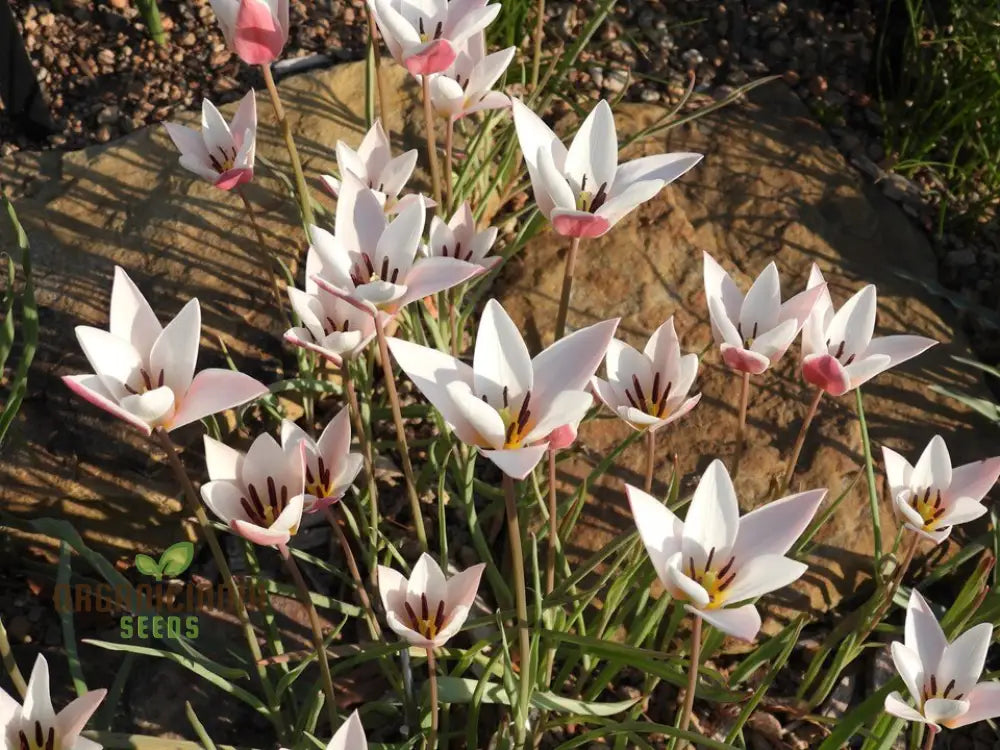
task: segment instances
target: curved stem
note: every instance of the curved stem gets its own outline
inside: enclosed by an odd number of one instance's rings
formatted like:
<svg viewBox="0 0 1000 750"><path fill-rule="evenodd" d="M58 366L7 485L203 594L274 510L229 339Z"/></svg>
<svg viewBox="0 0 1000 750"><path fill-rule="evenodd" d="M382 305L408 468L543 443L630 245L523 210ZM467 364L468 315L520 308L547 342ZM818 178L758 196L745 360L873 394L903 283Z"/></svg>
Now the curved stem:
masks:
<svg viewBox="0 0 1000 750"><path fill-rule="evenodd" d="M442 205L441 180L437 151L435 125L430 90L430 77L425 75L422 79L422 92L427 150L432 182L433 196L438 205Z"/></svg>
<svg viewBox="0 0 1000 750"><path fill-rule="evenodd" d="M277 261L268 248L262 232L257 222L255 210L241 187L237 187L237 192L242 201L251 226L257 238L261 253L268 263L272 294L273 294L276 307L280 316L280 322L287 328L292 327L282 302L282 296L278 280Z"/></svg>
<svg viewBox="0 0 1000 750"><path fill-rule="evenodd" d="M303 576L287 546L281 546L280 551L286 565L297 587L301 603L306 608L311 628L318 661L320 666L323 687L327 702L327 711L331 728L338 725L338 717L334 689L320 619Z"/></svg>
<svg viewBox="0 0 1000 750"><path fill-rule="evenodd" d="M557 510L556 463L556 451L550 449L547 453L548 475L548 500L549 528L547 552L545 595L551 594L554 589L554 585L558 531Z"/></svg>
<svg viewBox="0 0 1000 750"><path fill-rule="evenodd" d="M0 619L0 657L5 671L10 678L15 688L23 700L27 693L27 686L22 674L13 655L6 631Z"/></svg>
<svg viewBox="0 0 1000 750"><path fill-rule="evenodd" d="M191 511L195 517L202 535L208 544L221 577L232 593L232 600L235 612L242 628L267 700L271 719L279 733L284 736L286 729L272 687L266 673L266 666L261 663L262 657L259 644L239 587L234 578L214 529L206 514L196 490L177 452L175 445L167 432L162 428L155 428L153 435L166 455L176 479L181 485Z"/></svg>
<svg viewBox="0 0 1000 750"><path fill-rule="evenodd" d="M647 494L651 492L653 480L655 458L656 434L656 430L647 429L645 437L646 447L646 467L644 481L644 489Z"/></svg>
<svg viewBox="0 0 1000 750"><path fill-rule="evenodd" d="M803 447L808 430L815 415L824 391L818 387L808 408L793 448L792 454L787 465L785 475L780 487L779 496L783 494L789 487L796 468L801 451Z"/></svg>
<svg viewBox="0 0 1000 750"><path fill-rule="evenodd" d="M750 374L745 372L742 378L741 388L739 400L739 420L736 438L735 456L733 466L733 476L738 472L744 449L746 424L750 384Z"/></svg>
<svg viewBox="0 0 1000 750"><path fill-rule="evenodd" d="M518 705L515 714L515 746L522 749L525 744L531 689L531 677L528 673L530 668L530 636L527 619L526 583L520 526L517 513L517 504L514 480L505 473L503 483L511 558L514 575L514 585L519 641L519 659L520 667Z"/></svg>
<svg viewBox="0 0 1000 750"><path fill-rule="evenodd" d="M438 746L439 718L439 706L438 689L436 671L436 662L433 648L427 648L427 661L429 685L431 718L431 727L427 745L430 750L435 750Z"/></svg>
<svg viewBox="0 0 1000 750"><path fill-rule="evenodd" d="M936 737L936 733L932 731L930 727L925 727L926 735L925 740L923 744L923 750L932 750Z"/></svg>
<svg viewBox="0 0 1000 750"><path fill-rule="evenodd" d="M303 221L308 225L315 224L310 195L305 179L300 159L288 121L269 65L265 64L261 66L264 79L280 130L284 139L291 163Z"/></svg>
<svg viewBox="0 0 1000 750"><path fill-rule="evenodd" d="M365 612L369 631L372 638L376 640L381 638L382 633L369 596L363 581L349 541L330 507L326 507L323 511L325 517L332 528L343 552L348 569L357 590L359 600Z"/></svg>
<svg viewBox="0 0 1000 750"><path fill-rule="evenodd" d="M682 731L687 731L691 718L697 683L698 670L700 659L701 641L702 619L699 615L694 615L691 634L690 667L689 679L678 729Z"/></svg>
<svg viewBox="0 0 1000 750"><path fill-rule="evenodd" d="M555 335L555 340L561 339L565 332L575 270L576 258L579 249L580 237L573 237L566 259L564 275L559 306L556 320Z"/></svg>
<svg viewBox="0 0 1000 750"><path fill-rule="evenodd" d="M392 366L383 328L376 320L376 328L379 351L383 370L386 387L389 398L397 436L397 443L400 454L402 467L407 487L407 492L418 540L424 553L429 550L412 467L408 452L408 448Z"/></svg>

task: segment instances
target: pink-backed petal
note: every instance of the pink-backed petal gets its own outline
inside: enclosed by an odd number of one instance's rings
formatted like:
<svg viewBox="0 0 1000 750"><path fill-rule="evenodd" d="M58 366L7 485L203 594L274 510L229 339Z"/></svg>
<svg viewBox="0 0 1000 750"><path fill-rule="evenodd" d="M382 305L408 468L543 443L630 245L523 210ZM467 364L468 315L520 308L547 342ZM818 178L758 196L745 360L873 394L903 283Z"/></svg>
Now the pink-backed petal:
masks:
<svg viewBox="0 0 1000 750"><path fill-rule="evenodd" d="M722 343L719 348L723 361L729 368L739 372L755 375L761 374L769 368L771 363L767 356L753 351L726 343Z"/></svg>
<svg viewBox="0 0 1000 750"><path fill-rule="evenodd" d="M452 258L434 257L418 258L406 278L406 291L396 305L400 307L432 294L449 289L483 272L482 266Z"/></svg>
<svg viewBox="0 0 1000 750"><path fill-rule="evenodd" d="M343 360L341 355L316 343L311 334L306 328L292 328L285 332L283 337L286 342L313 352L323 357L336 366L340 366Z"/></svg>
<svg viewBox="0 0 1000 750"><path fill-rule="evenodd" d="M245 63L252 65L266 65L275 61L280 55L286 41L286 31L282 29L273 14L269 3L264 0L241 0L235 24L233 45L237 54Z"/></svg>
<svg viewBox="0 0 1000 750"><path fill-rule="evenodd" d="M948 489L948 496L955 498L964 497L979 501L994 485L1000 475L1000 456L967 464L953 469L951 485Z"/></svg>
<svg viewBox="0 0 1000 750"><path fill-rule="evenodd" d="M56 734L63 748L73 748L77 739L87 722L97 709L107 694L107 689L100 689L90 691L75 699L57 714L55 724Z"/></svg>
<svg viewBox="0 0 1000 750"><path fill-rule="evenodd" d="M248 516L242 505L244 491L241 486L231 481L221 480L213 480L202 485L200 489L201 495L204 502L218 519L229 525L235 520L247 520Z"/></svg>
<svg viewBox="0 0 1000 750"><path fill-rule="evenodd" d="M533 358L532 363L533 372L532 401L542 404L547 403L558 393L565 390L584 390L607 352L620 319L613 318L580 329L555 342Z"/></svg>
<svg viewBox="0 0 1000 750"><path fill-rule="evenodd" d="M561 208L555 208L551 213L550 218L556 232L563 236L582 238L595 238L601 236L611 229L611 222L605 218L588 212Z"/></svg>
<svg viewBox="0 0 1000 750"><path fill-rule="evenodd" d="M239 535L256 544L263 546L273 546L286 545L290 539L290 533L286 530L278 530L266 529L260 526L241 520L233 520L230 527Z"/></svg>
<svg viewBox="0 0 1000 750"><path fill-rule="evenodd" d="M525 478L541 460L548 448L545 444L516 449L481 450L482 455L491 461L507 475L514 479L520 480Z"/></svg>
<svg viewBox="0 0 1000 750"><path fill-rule="evenodd" d="M406 53L403 62L405 68L413 75L431 75L443 72L449 68L455 60L457 53L451 42L445 39L438 39L428 44L420 46L415 53Z"/></svg>
<svg viewBox="0 0 1000 750"><path fill-rule="evenodd" d="M705 610L695 610L688 605L685 607L688 611L701 616L709 624L728 635L743 641L750 642L754 640L761 627L761 619L759 613L754 605L748 604L737 608L724 608Z"/></svg>
<svg viewBox="0 0 1000 750"><path fill-rule="evenodd" d="M984 682L973 688L965 697L969 705L968 710L962 715L947 722L948 728L956 728L981 721L1000 717L1000 682Z"/></svg>
<svg viewBox="0 0 1000 750"><path fill-rule="evenodd" d="M49 667L43 655L39 654L34 663L28 682L22 710L22 720L29 724L38 721L44 725L52 724L55 715L51 700Z"/></svg>
<svg viewBox="0 0 1000 750"><path fill-rule="evenodd" d="M753 556L769 554L785 555L812 520L827 493L827 489L817 489L796 494L766 504L742 517L739 523L739 529L732 553L739 563Z"/></svg>
<svg viewBox="0 0 1000 750"><path fill-rule="evenodd" d="M319 179L320 183L332 197L337 198L339 194L341 183L339 180L331 175L321 175Z"/></svg>
<svg viewBox="0 0 1000 750"><path fill-rule="evenodd" d="M96 375L77 375L75 376L64 376L63 381L72 391L92 404L127 422L148 436L151 432L151 426L133 414L120 407L118 403L109 398L103 384Z"/></svg>
<svg viewBox="0 0 1000 750"><path fill-rule="evenodd" d="M401 574L388 566L377 565L377 588L384 607L387 612L403 612L407 588L407 579Z"/></svg>
<svg viewBox="0 0 1000 750"><path fill-rule="evenodd" d="M805 357L802 363L802 370L803 378L809 383L823 390L833 396L840 396L851 390L851 382L847 372L838 360L827 354L813 354Z"/></svg>
<svg viewBox="0 0 1000 750"><path fill-rule="evenodd" d="M904 627L904 642L907 647L915 651L925 672L931 672L937 669L948 642L944 632L926 601L917 590L913 589L908 603Z"/></svg>
<svg viewBox="0 0 1000 750"><path fill-rule="evenodd" d="M268 393L268 388L258 381L245 374L219 368L211 368L199 372L194 378L190 387L184 395L168 429L173 430L212 414L245 404Z"/></svg>
<svg viewBox="0 0 1000 750"><path fill-rule="evenodd" d="M548 449L554 451L563 450L570 447L576 440L578 434L577 425L565 424L553 430L543 441L548 444Z"/></svg>
<svg viewBox="0 0 1000 750"><path fill-rule="evenodd" d="M969 710L970 705L967 700L960 700L937 698L930 698L924 702L923 713L929 723L947 726L952 722L958 719Z"/></svg>
<svg viewBox="0 0 1000 750"><path fill-rule="evenodd" d="M472 566L450 578L447 582L447 593L446 610L449 611L459 607L471 608L476 597L485 565L481 563Z"/></svg>
<svg viewBox="0 0 1000 750"><path fill-rule="evenodd" d="M219 175L214 181L214 185L219 188L227 191L252 181L254 172L252 168L233 168Z"/></svg>
<svg viewBox="0 0 1000 750"><path fill-rule="evenodd" d="M144 360L148 358L151 349L162 329L161 325L146 299L124 270L120 266L116 266L112 288L109 321L109 331L114 335L129 341Z"/></svg>

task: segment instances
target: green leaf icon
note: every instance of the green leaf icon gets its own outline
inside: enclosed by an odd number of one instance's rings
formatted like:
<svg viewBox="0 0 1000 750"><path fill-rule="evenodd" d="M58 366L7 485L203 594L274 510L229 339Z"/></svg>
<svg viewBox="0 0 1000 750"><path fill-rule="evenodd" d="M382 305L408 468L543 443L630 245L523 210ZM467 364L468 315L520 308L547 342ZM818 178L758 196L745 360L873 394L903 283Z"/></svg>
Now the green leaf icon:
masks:
<svg viewBox="0 0 1000 750"><path fill-rule="evenodd" d="M194 553L194 545L188 541L182 541L171 546L164 551L160 558L158 568L162 575L173 577L177 576L184 572L190 565L193 559Z"/></svg>
<svg viewBox="0 0 1000 750"><path fill-rule="evenodd" d="M140 573L145 575L154 577L158 582L162 576L159 564L150 556L143 554L138 554L135 558L135 564Z"/></svg>

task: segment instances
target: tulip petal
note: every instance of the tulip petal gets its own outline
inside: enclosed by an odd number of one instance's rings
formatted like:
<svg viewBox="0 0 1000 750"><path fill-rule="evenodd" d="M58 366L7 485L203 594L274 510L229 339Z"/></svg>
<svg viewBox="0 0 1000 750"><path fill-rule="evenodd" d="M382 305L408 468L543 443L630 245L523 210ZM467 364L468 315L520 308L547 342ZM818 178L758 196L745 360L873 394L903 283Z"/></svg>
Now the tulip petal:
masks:
<svg viewBox="0 0 1000 750"><path fill-rule="evenodd" d="M241 0L234 31L233 46L238 56L248 65L266 65L272 63L279 57L287 39L287 29L282 29L273 14L270 5L263 0Z"/></svg>
<svg viewBox="0 0 1000 750"><path fill-rule="evenodd" d="M277 530L260 526L243 520L238 519L231 522L231 527L234 532L255 544L262 546L272 546L287 545L291 535L287 530Z"/></svg>
<svg viewBox="0 0 1000 750"><path fill-rule="evenodd" d="M888 713L904 720L922 723L928 723L923 715L904 701L901 695L898 691L892 691L886 698L884 702L884 710Z"/></svg>
<svg viewBox="0 0 1000 750"><path fill-rule="evenodd" d="M924 671L929 672L935 671L948 644L945 634L926 601L917 590L913 589L908 603L904 629L904 644L916 652Z"/></svg>
<svg viewBox="0 0 1000 750"><path fill-rule="evenodd" d="M807 355L802 362L802 374L806 382L823 390L833 396L840 396L852 389L852 383L850 377L845 369L838 360L828 354L821 353Z"/></svg>
<svg viewBox="0 0 1000 750"><path fill-rule="evenodd" d="M925 679L925 668L916 652L898 641L890 643L890 651L896 669L914 700L921 700L921 688Z"/></svg>
<svg viewBox="0 0 1000 750"><path fill-rule="evenodd" d="M422 597L426 596L427 601L435 604L440 601L447 601L448 593L447 582L443 572L437 562L428 553L423 553L413 567L407 586L407 600L416 612L420 611Z"/></svg>
<svg viewBox="0 0 1000 750"><path fill-rule="evenodd" d="M952 480L948 493L951 497L958 498L964 497L979 501L994 485L1000 475L1000 456L988 459L974 462L953 469Z"/></svg>
<svg viewBox="0 0 1000 750"><path fill-rule="evenodd" d="M500 448L505 445L506 426L496 407L492 406L476 396L465 383L457 382L450 382L446 387L455 406L461 411L464 421L475 431L470 444L486 447Z"/></svg>
<svg viewBox="0 0 1000 750"><path fill-rule="evenodd" d="M128 340L117 336L107 331L87 326L76 326L75 333L79 344L85 356L103 385L103 389L113 398L118 399L129 393L125 386L139 388L142 384L139 372L145 363L139 354Z"/></svg>
<svg viewBox="0 0 1000 750"><path fill-rule="evenodd" d="M1000 716L1000 682L985 682L975 686L965 697L969 705L968 709L964 714L949 721L947 725L951 728L956 728Z"/></svg>
<svg viewBox="0 0 1000 750"><path fill-rule="evenodd" d="M458 607L471 608L476 598L485 564L480 563L472 566L452 576L447 582L446 610L450 611Z"/></svg>
<svg viewBox="0 0 1000 750"><path fill-rule="evenodd" d="M547 403L561 390L583 390L596 371L607 350L620 320L616 318L597 323L574 332L554 343L537 355L532 361L533 373L532 399L540 403Z"/></svg>
<svg viewBox="0 0 1000 750"><path fill-rule="evenodd" d="M976 519L987 513L987 508L978 500L974 500L969 497L959 497L947 506L947 511L939 518L939 524L946 525L954 525L968 522Z"/></svg>
<svg viewBox="0 0 1000 750"><path fill-rule="evenodd" d="M735 346L723 342L720 346L720 352L724 363L734 371L756 375L762 374L771 366L771 360L765 355L739 346Z"/></svg>
<svg viewBox="0 0 1000 750"><path fill-rule="evenodd" d="M671 378L676 374L680 357L680 346L678 337L676 333L673 316L671 316L658 327L649 338L643 352L652 364L653 371L658 371L663 376Z"/></svg>
<svg viewBox="0 0 1000 750"><path fill-rule="evenodd" d="M910 483L915 490L934 489L946 490L950 486L952 479L952 470L951 459L946 445L941 435L934 435L926 447L914 467Z"/></svg>
<svg viewBox="0 0 1000 750"><path fill-rule="evenodd" d="M873 335L876 315L876 288L872 285L867 285L848 300L835 314L826 331L827 339L831 348L836 348L843 344L843 357L859 356L866 351Z"/></svg>
<svg viewBox="0 0 1000 750"><path fill-rule="evenodd" d="M631 485L626 484L626 493L637 529L650 558L655 572L662 581L665 576L667 561L681 549L681 539L683 531L683 522L663 504L647 493Z"/></svg>
<svg viewBox="0 0 1000 750"><path fill-rule="evenodd" d="M221 442L206 435L203 437L206 468L211 479L216 480L239 481L242 471L244 456L242 452L232 448Z"/></svg>
<svg viewBox="0 0 1000 750"><path fill-rule="evenodd" d="M554 208L551 213L550 218L556 233L562 236L581 238L595 238L604 235L612 226L611 222L599 215L574 209Z"/></svg>
<svg viewBox="0 0 1000 750"><path fill-rule="evenodd" d="M195 298L190 300L163 330L152 347L149 359L151 379L161 378L157 384L167 386L179 397L187 391L192 382L197 361L200 340L201 316L199 301Z"/></svg>
<svg viewBox="0 0 1000 750"><path fill-rule="evenodd" d="M242 504L245 495L242 486L228 480L213 480L202 485L200 489L202 499L217 518L227 524L231 524L235 520L249 521L248 515Z"/></svg>
<svg viewBox="0 0 1000 750"><path fill-rule="evenodd" d="M360 717L356 709L340 727L327 745L326 750L367 750L368 744Z"/></svg>
<svg viewBox="0 0 1000 750"><path fill-rule="evenodd" d="M542 440L554 430L563 425L578 425L582 420L593 403L593 396L587 391L562 391L547 403L542 405L540 412L534 412L529 420L530 429L522 439L524 443L529 444ZM538 420L532 424L534 419Z"/></svg>
<svg viewBox="0 0 1000 750"><path fill-rule="evenodd" d="M23 723L30 724L38 721L44 726L52 724L56 716L51 703L49 670L47 662L40 653L36 658L28 682L21 713Z"/></svg>
<svg viewBox="0 0 1000 750"><path fill-rule="evenodd" d="M76 375L74 376L65 376L61 379L72 391L92 404L127 422L148 436L151 432L151 426L143 420L122 407L115 401L111 399L99 377L95 375Z"/></svg>
<svg viewBox="0 0 1000 750"><path fill-rule="evenodd" d="M584 192L593 195L597 193L603 188L605 192L612 186L617 166L618 142L613 116L608 101L601 99L580 126L568 150L563 171L570 180L574 191L578 193Z"/></svg>
<svg viewBox="0 0 1000 750"><path fill-rule="evenodd" d="M245 404L268 393L267 387L245 374L221 368L210 368L201 371L195 376L188 391L183 397L169 427L170 431L207 416Z"/></svg>
<svg viewBox="0 0 1000 750"><path fill-rule="evenodd" d="M646 180L639 182L633 183L611 197L596 210L596 215L606 220L610 226L613 226L640 205L652 199L663 188L664 182L657 180Z"/></svg>
<svg viewBox="0 0 1000 750"><path fill-rule="evenodd" d="M500 304L494 298L486 302L480 321L475 344L473 364L474 372L474 390L476 394L487 399L495 408L518 405L526 392L530 390L533 382L532 363L528 349L518 328Z"/></svg>
<svg viewBox="0 0 1000 750"><path fill-rule="evenodd" d="M764 505L742 517L739 522L739 530L731 553L739 561L750 559L754 555L778 554L784 556L810 523L827 493L827 489L818 489L795 494Z"/></svg>
<svg viewBox="0 0 1000 750"><path fill-rule="evenodd" d="M886 478L890 486L891 493L894 497L903 489L909 487L913 469L909 462L900 454L886 446L882 446L883 460Z"/></svg>
<svg viewBox="0 0 1000 750"><path fill-rule="evenodd" d="M708 623L728 635L747 642L753 641L761 628L761 619L758 611L754 605L749 604L735 608L704 609L695 611L692 607L686 606L687 610L702 617Z"/></svg>
<svg viewBox="0 0 1000 750"><path fill-rule="evenodd" d="M699 481L690 504L684 525L682 546L684 558L693 557L696 566L703 566L711 550L715 551L715 560L727 558L737 536L739 525L739 512L736 494L727 470L722 462L716 458L709 466Z"/></svg>
<svg viewBox="0 0 1000 750"><path fill-rule="evenodd" d="M993 627L990 623L981 623L964 632L945 648L935 673L943 689L954 679L954 686L951 695L965 695L976 685L985 665L986 655L991 642Z"/></svg>
<svg viewBox="0 0 1000 750"><path fill-rule="evenodd" d="M666 185L678 179L702 160L703 155L695 153L679 152L646 156L618 165L611 194L612 198L620 191L635 183L650 181L659 181Z"/></svg>
<svg viewBox="0 0 1000 750"><path fill-rule="evenodd" d="M400 308L413 301L449 289L482 273L482 268L475 264L451 258L433 257L424 257L416 261L406 278L406 291L396 304Z"/></svg>
<svg viewBox="0 0 1000 750"><path fill-rule="evenodd" d="M732 329L732 336L716 337L717 341L725 340L735 344L739 342L740 338L735 329L735 321L739 319L740 312L743 302L743 296L736 284L729 275L709 253L703 251L703 269L706 297L710 305L711 313L711 300L716 299L722 304L718 321L728 320ZM713 327L717 324L713 312Z"/></svg>
<svg viewBox="0 0 1000 750"><path fill-rule="evenodd" d="M685 573L683 569L683 553L675 553L668 561L663 570L663 582L669 593L674 597L683 601L691 602L694 607L703 608L709 604L710 596L703 586Z"/></svg>
<svg viewBox="0 0 1000 750"><path fill-rule="evenodd" d="M889 357L889 367L893 367L918 355L939 342L926 337L911 335L892 335L872 339L866 350L866 356L883 355Z"/></svg>
<svg viewBox="0 0 1000 750"><path fill-rule="evenodd" d="M506 474L512 478L519 480L525 478L541 460L547 449L547 444L514 449L481 450L482 455L491 461Z"/></svg>
<svg viewBox="0 0 1000 750"><path fill-rule="evenodd" d="M930 698L923 703L923 712L928 723L939 724L947 726L968 711L970 703L966 700L960 700L937 698Z"/></svg>
<svg viewBox="0 0 1000 750"><path fill-rule="evenodd" d="M175 408L175 395L170 388L163 386L140 394L125 396L120 401L120 406L152 426L158 426L168 421Z"/></svg>
<svg viewBox="0 0 1000 750"><path fill-rule="evenodd" d="M744 561L738 561L739 566L733 582L725 592L727 601L736 602L755 598L788 585L802 576L809 566L780 554L763 554Z"/></svg>
<svg viewBox="0 0 1000 750"><path fill-rule="evenodd" d="M377 565L377 585L379 594L386 612L402 612L406 598L407 586L407 580L401 573L389 567Z"/></svg>
<svg viewBox="0 0 1000 750"><path fill-rule="evenodd" d="M119 265L115 267L111 296L109 323L109 330L113 335L129 341L143 359L147 358L154 342L163 329L148 302L128 275ZM202 150L204 150L203 140L197 135Z"/></svg>
<svg viewBox="0 0 1000 750"><path fill-rule="evenodd" d="M753 339L777 325L781 306L780 297L780 282L776 264L772 260L754 281L744 299L740 309L739 322L743 337Z"/></svg>

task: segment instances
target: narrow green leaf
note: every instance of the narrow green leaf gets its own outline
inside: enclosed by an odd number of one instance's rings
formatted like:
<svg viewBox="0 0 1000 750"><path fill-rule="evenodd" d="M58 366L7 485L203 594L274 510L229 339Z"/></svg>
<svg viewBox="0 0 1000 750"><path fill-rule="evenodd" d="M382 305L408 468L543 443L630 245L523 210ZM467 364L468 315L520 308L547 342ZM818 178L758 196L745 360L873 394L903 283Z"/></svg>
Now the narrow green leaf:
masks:
<svg viewBox="0 0 1000 750"><path fill-rule="evenodd" d="M531 701L532 706L542 710L573 714L582 717L599 716L603 717L612 716L627 710L633 706L639 699L611 702L582 701L556 695L550 692L535 691L532 696ZM471 703L480 684L480 680L443 676L438 678L439 698L443 703ZM481 701L488 703L510 706L510 699L503 686L495 683L487 683L481 692Z"/></svg>

